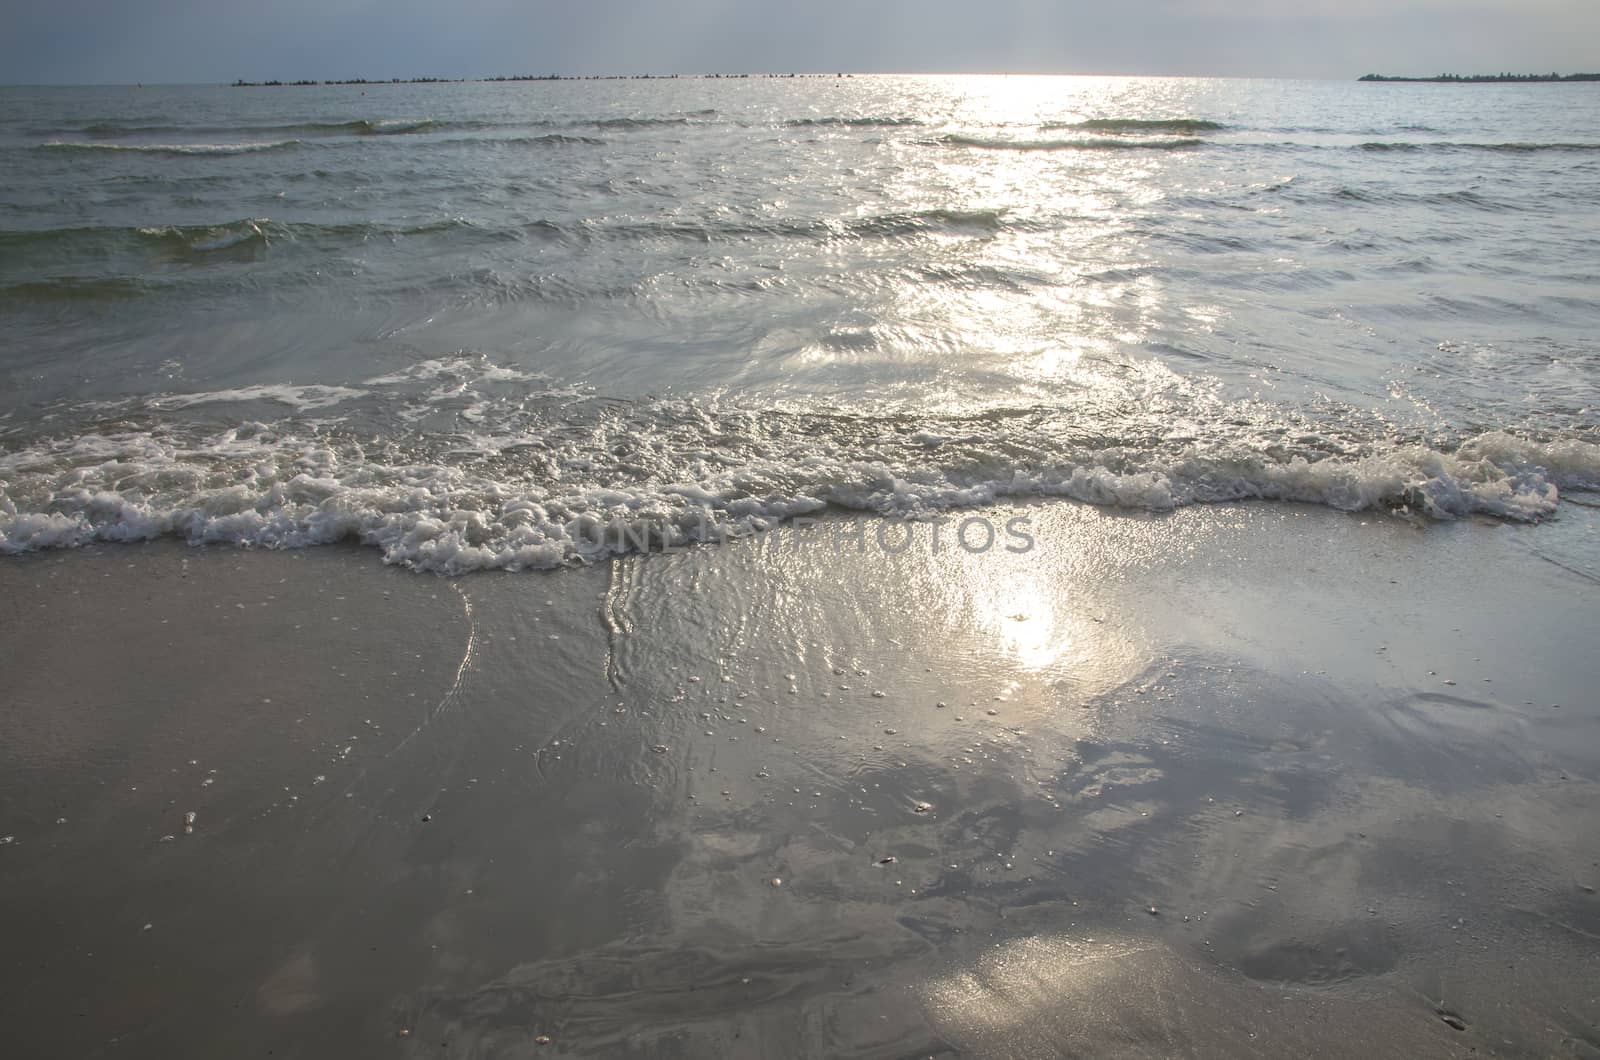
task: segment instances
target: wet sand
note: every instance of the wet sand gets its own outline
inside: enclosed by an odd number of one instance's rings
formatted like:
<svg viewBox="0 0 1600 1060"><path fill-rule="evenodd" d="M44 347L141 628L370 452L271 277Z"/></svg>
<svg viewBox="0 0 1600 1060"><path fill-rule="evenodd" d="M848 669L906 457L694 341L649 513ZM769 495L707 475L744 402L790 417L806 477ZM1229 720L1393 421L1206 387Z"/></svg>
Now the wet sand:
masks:
<svg viewBox="0 0 1600 1060"><path fill-rule="evenodd" d="M1285 505L1207 506L1152 517L1061 504L982 513L1030 519L1031 552L933 550L926 528L898 555L824 527L558 573L435 578L383 567L369 549L239 552L153 543L6 559L0 566L0 1016L9 1054L32 1057L1006 1056L1600 1056L1600 593L1600 511L1570 503L1542 527L1467 521L1438 526Z"/></svg>

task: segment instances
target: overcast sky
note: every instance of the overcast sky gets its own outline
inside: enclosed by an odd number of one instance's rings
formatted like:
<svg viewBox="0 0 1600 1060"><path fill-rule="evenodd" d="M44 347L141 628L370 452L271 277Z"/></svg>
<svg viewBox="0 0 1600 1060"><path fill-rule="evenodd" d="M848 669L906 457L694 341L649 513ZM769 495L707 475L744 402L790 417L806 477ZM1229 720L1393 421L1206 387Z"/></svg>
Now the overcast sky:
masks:
<svg viewBox="0 0 1600 1060"><path fill-rule="evenodd" d="M325 0L0 0L0 83L214 82L243 79L669 72L1029 72L1351 77L1367 72L1406 73L1600 70L1600 0L969 0Z"/></svg>

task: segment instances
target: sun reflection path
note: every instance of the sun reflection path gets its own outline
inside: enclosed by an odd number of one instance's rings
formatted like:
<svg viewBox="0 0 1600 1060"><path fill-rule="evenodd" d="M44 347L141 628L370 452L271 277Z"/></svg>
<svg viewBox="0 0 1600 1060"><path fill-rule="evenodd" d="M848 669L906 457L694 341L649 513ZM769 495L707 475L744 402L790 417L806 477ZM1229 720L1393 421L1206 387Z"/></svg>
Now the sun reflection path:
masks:
<svg viewBox="0 0 1600 1060"><path fill-rule="evenodd" d="M1127 681L1143 663L1143 653L1123 633L1124 623L1106 620L1117 569L1131 560L1116 534L1106 532L1098 513L1083 513L1095 526L1076 527L1079 520L1053 516L1042 524L1035 508L950 514L941 528L949 546L925 552L927 568L921 575L944 597L944 613L970 645L977 662L1003 676L1009 670L1018 691L1030 685L1072 685L1082 696L1098 695Z"/></svg>
<svg viewBox="0 0 1600 1060"><path fill-rule="evenodd" d="M930 79L927 95L944 103L927 111L927 130L884 146L896 160L888 169L881 200L859 206L865 222L891 202L905 217L942 219L915 239L915 254L877 291L852 342L818 341L799 360L809 369L864 370L868 361L918 371L938 388L951 412L1000 399L1026 404L1077 393L1099 365L1128 359L1128 350L1167 332L1175 320L1194 321L1167 297L1144 218L1175 185L1169 169L1191 164L1179 155L1161 151L989 149L983 147L1105 141L1106 134L1074 126L1110 115L1161 112L1158 83L1121 78L1012 77ZM1165 104L1183 110L1183 100ZM1218 320L1201 321L1209 331Z"/></svg>

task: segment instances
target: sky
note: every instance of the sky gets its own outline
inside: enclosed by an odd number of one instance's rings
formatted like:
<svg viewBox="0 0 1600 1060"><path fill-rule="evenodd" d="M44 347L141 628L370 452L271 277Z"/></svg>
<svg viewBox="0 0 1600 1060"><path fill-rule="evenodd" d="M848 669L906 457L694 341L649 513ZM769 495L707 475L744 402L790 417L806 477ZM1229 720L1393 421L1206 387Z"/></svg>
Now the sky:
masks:
<svg viewBox="0 0 1600 1060"><path fill-rule="evenodd" d="M1444 72L1568 72L1600 70L1600 0L930 0L254 0L0 0L0 83L51 84L221 82L233 80L482 76L532 74L764 72L1075 73L1352 78L1368 72L1429 75Z"/></svg>

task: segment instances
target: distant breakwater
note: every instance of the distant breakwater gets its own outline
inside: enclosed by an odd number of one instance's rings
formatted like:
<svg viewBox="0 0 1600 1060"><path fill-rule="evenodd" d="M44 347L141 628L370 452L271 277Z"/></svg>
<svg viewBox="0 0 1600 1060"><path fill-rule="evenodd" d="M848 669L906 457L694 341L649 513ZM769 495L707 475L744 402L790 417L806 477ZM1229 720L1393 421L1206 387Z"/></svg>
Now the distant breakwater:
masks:
<svg viewBox="0 0 1600 1060"><path fill-rule="evenodd" d="M379 79L358 78L317 80L313 79L250 81L241 78L231 83L232 87L370 86L401 84L432 84L563 81L676 80L680 78L717 80L762 78L767 79L790 79L817 78L840 79L856 76L848 73L822 74L773 73L759 74L740 73L736 74L708 73L687 75L660 74L563 75L559 74L500 76L476 78L448 78L426 77Z"/></svg>
<svg viewBox="0 0 1600 1060"><path fill-rule="evenodd" d="M1443 83L1532 83L1593 82L1600 81L1600 73L1578 73L1563 75L1555 73L1545 74L1519 74L1502 73L1472 75L1442 74L1431 77L1390 76L1375 74L1367 74L1357 80L1364 82Z"/></svg>

